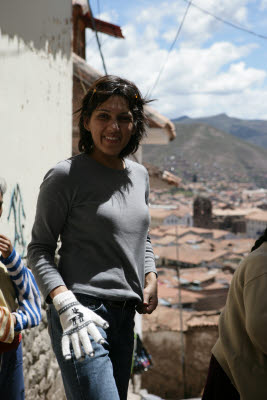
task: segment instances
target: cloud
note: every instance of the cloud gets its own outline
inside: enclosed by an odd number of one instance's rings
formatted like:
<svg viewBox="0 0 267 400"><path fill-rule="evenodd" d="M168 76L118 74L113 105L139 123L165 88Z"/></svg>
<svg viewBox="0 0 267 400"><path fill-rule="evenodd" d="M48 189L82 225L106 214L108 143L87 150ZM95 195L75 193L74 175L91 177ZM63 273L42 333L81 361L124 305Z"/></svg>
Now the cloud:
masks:
<svg viewBox="0 0 267 400"><path fill-rule="evenodd" d="M106 22L116 23L118 21L119 17L118 13L114 10L109 11L111 12L103 12L99 14L94 15L94 17L102 20Z"/></svg>
<svg viewBox="0 0 267 400"><path fill-rule="evenodd" d="M262 11L266 9L267 9L267 0L262 0L260 6L260 10Z"/></svg>
<svg viewBox="0 0 267 400"><path fill-rule="evenodd" d="M138 16L133 24L132 20L122 27L126 40L116 39L101 35L102 47L109 73L120 75L132 80L136 83L144 94L148 93L154 84L160 69L168 57L165 68L155 89L152 93L152 97L159 100L152 105L160 112L172 118L182 115L197 116L210 115L224 112L243 118L267 118L267 110L263 105L266 101L266 71L247 64L247 60L260 45L253 42L253 38L246 36L246 41L242 40L238 43L229 40L216 39L216 34L225 28L222 24L191 6L182 31L181 39L168 56L168 49L175 35L178 26L186 7L186 3L165 1L161 8L156 4L136 12ZM236 23L247 24L248 13L246 6L249 1L241 0L225 0L221 3L214 0L198 0L198 5ZM95 43L91 39L87 47L87 60L94 67L103 71L100 57Z"/></svg>

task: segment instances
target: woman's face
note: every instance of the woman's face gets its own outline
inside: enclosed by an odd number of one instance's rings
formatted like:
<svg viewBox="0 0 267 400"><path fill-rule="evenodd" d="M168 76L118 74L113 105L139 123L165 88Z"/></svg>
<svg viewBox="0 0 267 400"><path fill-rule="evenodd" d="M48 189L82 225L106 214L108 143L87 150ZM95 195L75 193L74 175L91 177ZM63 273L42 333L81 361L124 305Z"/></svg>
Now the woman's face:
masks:
<svg viewBox="0 0 267 400"><path fill-rule="evenodd" d="M115 157L117 158L121 152L127 145L134 131L133 116L129 108L127 101L124 97L114 95L97 107L93 112L90 119L85 124L85 128L91 132L94 145L94 153L102 156Z"/></svg>

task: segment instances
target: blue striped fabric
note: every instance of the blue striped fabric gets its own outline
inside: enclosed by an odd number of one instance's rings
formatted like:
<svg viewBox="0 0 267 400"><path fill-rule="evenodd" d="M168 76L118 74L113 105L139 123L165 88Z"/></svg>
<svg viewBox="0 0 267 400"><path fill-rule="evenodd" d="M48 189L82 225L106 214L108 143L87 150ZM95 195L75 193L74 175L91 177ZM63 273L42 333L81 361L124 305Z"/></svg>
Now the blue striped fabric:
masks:
<svg viewBox="0 0 267 400"><path fill-rule="evenodd" d="M18 332L24 329L36 326L40 323L41 317L41 302L39 290L35 280L30 270L25 267L18 253L13 248L13 250L9 257L5 259L1 255L0 260L6 267L9 275L15 287L19 306L18 310L14 312L17 322L15 326L15 331Z"/></svg>

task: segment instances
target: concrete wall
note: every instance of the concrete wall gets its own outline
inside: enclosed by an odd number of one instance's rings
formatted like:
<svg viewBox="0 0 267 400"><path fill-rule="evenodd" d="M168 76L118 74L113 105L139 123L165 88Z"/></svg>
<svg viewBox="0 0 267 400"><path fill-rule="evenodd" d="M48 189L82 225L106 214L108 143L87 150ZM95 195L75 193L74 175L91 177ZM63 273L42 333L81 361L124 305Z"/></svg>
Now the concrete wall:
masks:
<svg viewBox="0 0 267 400"><path fill-rule="evenodd" d="M185 352L184 356L185 374L185 383L183 379L183 371L181 357L181 341L180 332L161 330L154 332L143 332L143 338L144 345L152 356L154 366L149 371L142 373L142 388L146 388L148 392L166 399L177 399L199 397L205 384L211 353L211 349L217 340L218 332L216 326L205 326L203 327L193 327L187 330L184 334L184 342Z"/></svg>
<svg viewBox="0 0 267 400"><path fill-rule="evenodd" d="M8 185L8 189L4 199L4 211L1 222L1 231L10 237L16 244L16 248L21 254L25 254L26 247L30 239L30 235L35 213L35 207L39 186L47 170L57 162L71 155L72 139L72 70L71 47L71 1L61 0L25 0L10 0L0 2L0 75L1 79L0 92L0 133L1 137L0 176L4 177Z"/></svg>

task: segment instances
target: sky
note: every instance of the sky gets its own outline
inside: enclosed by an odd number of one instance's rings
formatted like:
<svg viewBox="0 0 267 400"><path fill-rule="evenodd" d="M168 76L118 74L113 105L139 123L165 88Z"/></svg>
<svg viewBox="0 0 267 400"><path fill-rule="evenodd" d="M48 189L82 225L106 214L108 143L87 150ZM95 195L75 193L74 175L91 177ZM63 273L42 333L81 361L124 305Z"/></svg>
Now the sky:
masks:
<svg viewBox="0 0 267 400"><path fill-rule="evenodd" d="M225 113L230 116L245 119L267 119L267 0L193 0L189 7L190 0L91 0L90 2L94 16L120 26L125 39L117 39L104 34L98 34L108 73L117 75L131 80L136 83L143 95L156 100L150 105L159 112L172 119L186 115L193 118ZM87 29L86 38L87 42L86 59L91 66L104 73L102 62L99 54L94 31ZM266 37L265 39L234 28L202 11L198 7L226 21ZM179 35L171 51L169 51L185 15L185 19ZM155 86L160 71L162 71L158 81Z"/></svg>

